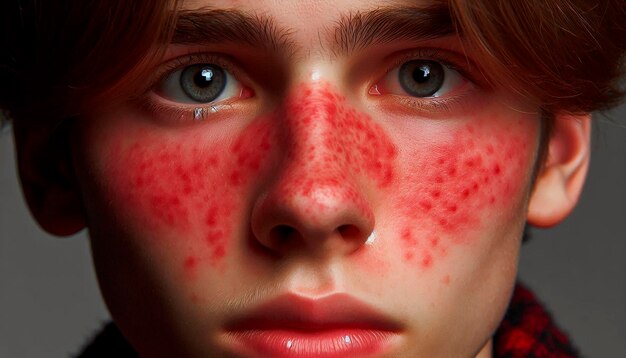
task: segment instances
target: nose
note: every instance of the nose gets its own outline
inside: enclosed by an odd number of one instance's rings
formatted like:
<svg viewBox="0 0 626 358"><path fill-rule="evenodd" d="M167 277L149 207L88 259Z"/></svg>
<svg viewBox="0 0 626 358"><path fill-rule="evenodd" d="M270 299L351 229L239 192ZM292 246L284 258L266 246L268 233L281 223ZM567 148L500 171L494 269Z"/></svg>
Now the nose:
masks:
<svg viewBox="0 0 626 358"><path fill-rule="evenodd" d="M362 247L374 230L374 215L366 193L367 181L352 169L352 156L356 152L354 139L349 124L358 121L355 111L347 108L345 99L337 95L330 87L319 85L313 88L304 85L294 90L281 106L277 120L279 129L278 147L281 151L278 168L272 175L267 187L257 198L253 207L251 222L253 234L259 243L274 254L281 257L293 254L316 255L321 256L348 255Z"/></svg>

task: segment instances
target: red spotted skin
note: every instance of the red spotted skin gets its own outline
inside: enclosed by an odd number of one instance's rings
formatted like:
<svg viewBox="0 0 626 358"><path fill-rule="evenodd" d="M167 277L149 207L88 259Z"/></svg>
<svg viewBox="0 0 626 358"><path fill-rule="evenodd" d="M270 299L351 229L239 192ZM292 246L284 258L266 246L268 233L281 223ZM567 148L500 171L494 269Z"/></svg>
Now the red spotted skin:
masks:
<svg viewBox="0 0 626 358"><path fill-rule="evenodd" d="M504 86L497 88L483 79L494 71L457 34L423 38L387 31L370 38L366 32L379 22L405 26L406 13L434 21L423 29L438 29L437 21L448 11L426 2L389 1L182 1L175 43L154 42L163 58L146 57L126 77L104 82L115 84L77 106L70 137L73 172L89 234L98 283L113 320L141 356L195 357L242 356L235 328L269 302L283 302L281 297L298 297L297 301L312 302L311 311L327 310L318 303L348 295L384 317L394 329L379 356L400 357L489 357L490 339L504 316L515 283L522 232L529 212L550 184L540 179L537 190L531 191L542 126L539 105ZM185 69L210 63L223 68L227 74L226 87L212 103L194 103ZM417 97L408 93L402 65L418 60L429 66L442 63L445 82L433 97ZM302 331L314 349L337 339L315 338L347 328L334 322L333 310L327 311L329 323L268 322L264 327ZM231 33L207 40L213 21L238 19ZM352 322L349 307L336 306L339 319L351 328L368 327L374 322ZM250 30L240 19L263 25L263 30L236 36L235 31ZM568 143L556 126L550 151Z"/></svg>
<svg viewBox="0 0 626 358"><path fill-rule="evenodd" d="M355 106L328 84L302 84L275 109L239 125L240 130L233 135L202 137L202 130L210 130L215 123L196 123L189 125L171 140L165 141L158 135L140 135L132 142L124 140L117 144L109 165L115 169L116 189L146 227L173 231L177 240L184 240L189 252L181 257L181 269L187 278L195 278L201 265L221 266L235 240L249 239L249 215L255 200L269 187L274 187L271 200L276 204L295 195L308 196L321 186L329 196L358 208L358 214L379 222L378 217L388 215L385 211L393 211L392 227L375 227L376 236L405 264L425 270L432 269L455 246L473 244L473 233L484 225L484 216L510 205L522 190L529 161L527 148L531 137L523 132L523 120L494 126L493 119L450 121L445 131L431 131L432 120L411 119L409 126L402 117L376 118ZM387 260L368 248L354 255L356 263L384 275ZM307 212L314 221L317 212L325 210L324 203L311 200ZM510 134L516 126L520 128L520 134ZM407 128L415 133L407 136Z"/></svg>
<svg viewBox="0 0 626 358"><path fill-rule="evenodd" d="M187 241L195 253L185 258L182 266L187 273L194 272L202 261L217 267L227 253L233 232L232 212L243 202L242 188L257 176L270 149L270 129L265 121L259 121L252 124L241 133L235 141L219 140L214 144L202 143L197 135L187 138L192 140L173 143L163 143L147 134L112 158L120 174L118 185L126 203L132 207L144 226L158 229L172 230L183 240Z"/></svg>
<svg viewBox="0 0 626 358"><path fill-rule="evenodd" d="M493 129L482 129L480 123L463 125L452 134L446 142L433 145L414 151L413 156L425 159L416 162L416 166L409 170L405 178L411 189L397 201L396 208L402 212L405 219L405 225L401 227L400 236L404 249L404 259L408 262L414 262L424 269L430 268L436 263L437 257L444 257L452 245L472 245L474 233L489 224L484 220L515 204L526 187L529 161L528 150L530 139L521 135L507 133L493 134ZM524 122L514 120L506 130L513 131L518 127L523 134Z"/></svg>

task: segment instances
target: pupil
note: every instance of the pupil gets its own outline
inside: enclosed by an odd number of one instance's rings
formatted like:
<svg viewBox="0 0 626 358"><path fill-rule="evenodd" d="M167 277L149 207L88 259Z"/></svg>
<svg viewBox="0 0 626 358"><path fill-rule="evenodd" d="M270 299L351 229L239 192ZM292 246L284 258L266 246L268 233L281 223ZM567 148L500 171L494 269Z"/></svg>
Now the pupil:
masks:
<svg viewBox="0 0 626 358"><path fill-rule="evenodd" d="M442 64L435 61L427 60L414 60L405 63L399 68L398 79L400 84L405 91L412 96L419 97L429 97L433 95L442 88L445 78L445 70Z"/></svg>
<svg viewBox="0 0 626 358"><path fill-rule="evenodd" d="M211 85L213 81L213 70L209 68L203 68L195 74L194 79L194 84L199 87L201 88L205 88Z"/></svg>
<svg viewBox="0 0 626 358"><path fill-rule="evenodd" d="M423 83L427 82L430 78L430 70L429 66L425 65L422 65L413 72L413 80L420 84Z"/></svg>
<svg viewBox="0 0 626 358"><path fill-rule="evenodd" d="M182 72L180 78L180 86L187 96L195 102L206 103L215 100L223 91L226 85L227 80L227 76L223 69L216 65L210 64L197 64L186 67Z"/></svg>

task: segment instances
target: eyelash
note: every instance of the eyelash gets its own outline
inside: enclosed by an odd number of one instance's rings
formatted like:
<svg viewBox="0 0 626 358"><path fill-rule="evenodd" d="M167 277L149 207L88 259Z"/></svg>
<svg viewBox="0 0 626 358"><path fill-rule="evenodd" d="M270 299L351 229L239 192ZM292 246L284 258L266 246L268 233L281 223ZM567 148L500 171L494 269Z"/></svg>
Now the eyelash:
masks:
<svg viewBox="0 0 626 358"><path fill-rule="evenodd" d="M419 59L436 61L441 63L449 68L458 72L468 79L473 80L469 75L464 67L470 66L473 67L468 61L465 65L461 65L461 61L460 58L466 58L459 55L454 55L446 51L430 48L420 48L403 53L394 59L391 65L386 72L387 73L391 72L395 67L399 66L408 61Z"/></svg>
<svg viewBox="0 0 626 358"><path fill-rule="evenodd" d="M232 73L235 77L240 78L241 74L237 67L232 64L233 60L227 55L215 53L214 54L208 53L189 53L175 58L167 62L158 70L148 88L148 90L152 90L159 82L164 80L168 76L179 70L191 65L202 63L213 63Z"/></svg>

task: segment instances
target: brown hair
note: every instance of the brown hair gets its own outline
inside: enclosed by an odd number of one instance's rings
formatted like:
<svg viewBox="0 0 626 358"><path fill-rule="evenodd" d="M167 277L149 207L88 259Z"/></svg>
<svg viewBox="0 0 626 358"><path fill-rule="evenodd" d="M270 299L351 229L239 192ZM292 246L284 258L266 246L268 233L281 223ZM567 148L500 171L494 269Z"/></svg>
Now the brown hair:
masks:
<svg viewBox="0 0 626 358"><path fill-rule="evenodd" d="M140 78L142 65L158 57L157 45L170 40L174 24L178 0L128 1L38 1L2 1L0 24L3 28L0 46L0 107L9 109L14 118L31 120L67 117L78 114L88 103L97 103L98 98L115 94L122 97L126 94L118 84ZM589 1L577 0L526 0L522 1L500 0L441 0L448 6L460 34L479 56L483 68L490 72L484 74L493 84L510 88L540 104L546 113L568 112L583 113L609 108L618 102L622 95L618 82L624 70L626 8L622 0Z"/></svg>
<svg viewBox="0 0 626 358"><path fill-rule="evenodd" d="M476 49L483 64L491 72L486 75L493 83L510 87L526 97L535 99L548 114L563 111L573 113L583 113L610 108L620 100L623 94L619 82L624 70L624 53L626 49L626 3L622 0L587 1L583 0L512 0L450 0L450 6L461 32L469 44Z"/></svg>
<svg viewBox="0 0 626 358"><path fill-rule="evenodd" d="M122 0L101 1L93 0L27 1L9 0L0 4L0 24L2 31L0 46L0 106L10 110L13 118L34 120L74 116L85 106L103 96L112 94L123 95L118 88L121 79L127 80L145 63L159 55L152 51L156 44L168 41L175 20L171 16L175 11L177 0L128 1Z"/></svg>

